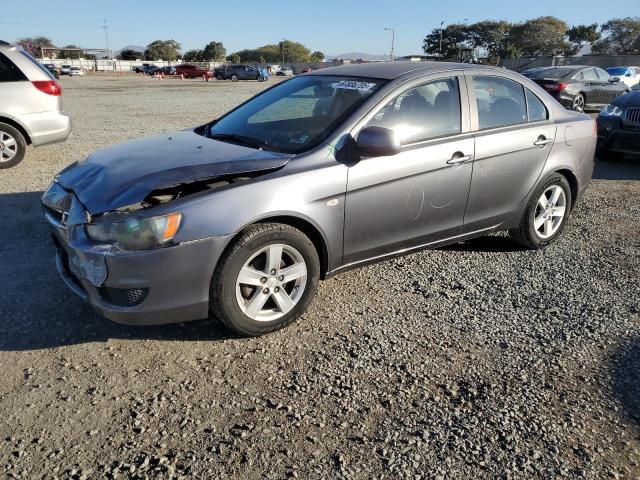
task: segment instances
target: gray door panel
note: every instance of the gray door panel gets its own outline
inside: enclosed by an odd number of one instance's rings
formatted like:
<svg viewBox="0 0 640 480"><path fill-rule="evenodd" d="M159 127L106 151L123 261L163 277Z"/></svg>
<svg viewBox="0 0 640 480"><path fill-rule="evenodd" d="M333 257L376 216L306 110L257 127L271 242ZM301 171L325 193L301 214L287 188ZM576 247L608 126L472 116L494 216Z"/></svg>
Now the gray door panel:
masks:
<svg viewBox="0 0 640 480"><path fill-rule="evenodd" d="M365 159L350 168L349 172L345 212L344 251L344 264L453 235L462 228L473 164L469 162L452 165L447 163L456 155L474 155L474 138L461 139L448 139L435 143L419 144L394 156Z"/></svg>
<svg viewBox="0 0 640 480"><path fill-rule="evenodd" d="M517 206L536 184L553 144L535 146L534 143L540 139L555 140L556 125L545 123L542 124L529 124L507 130L481 132L476 136L475 157L473 164L473 172L467 207L464 220L465 230L493 226L507 219Z"/></svg>

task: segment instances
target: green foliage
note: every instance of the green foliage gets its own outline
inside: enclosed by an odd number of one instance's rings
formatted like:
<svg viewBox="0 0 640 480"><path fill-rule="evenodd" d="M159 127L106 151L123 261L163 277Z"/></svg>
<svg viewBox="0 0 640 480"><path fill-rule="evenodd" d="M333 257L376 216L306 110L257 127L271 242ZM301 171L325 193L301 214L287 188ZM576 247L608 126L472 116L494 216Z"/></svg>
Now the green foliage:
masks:
<svg viewBox="0 0 640 480"><path fill-rule="evenodd" d="M603 54L629 54L640 53L640 17L627 17L625 18L618 18L612 19L605 23L601 27L601 32L604 37L593 45L593 52Z"/></svg>
<svg viewBox="0 0 640 480"><path fill-rule="evenodd" d="M232 63L239 63L242 61L241 57L238 53L234 53L227 57L227 59Z"/></svg>
<svg viewBox="0 0 640 480"><path fill-rule="evenodd" d="M205 46L203 52L202 57L203 61L224 61L226 54L226 50L222 42L212 41Z"/></svg>
<svg viewBox="0 0 640 480"><path fill-rule="evenodd" d="M58 58L63 59L79 59L84 57L84 53L80 51L66 50L64 49L76 49L81 47L74 45L67 45L61 48L58 52Z"/></svg>
<svg viewBox="0 0 640 480"><path fill-rule="evenodd" d="M579 25L573 26L567 30L566 34L568 39L571 44L571 49L573 54L579 52L583 47L587 43L593 44L600 39L601 35L598 31L598 24L595 23L590 25Z"/></svg>
<svg viewBox="0 0 640 480"><path fill-rule="evenodd" d="M203 50L191 49L193 50L188 50L183 56L183 61L188 62L202 62L203 60Z"/></svg>
<svg viewBox="0 0 640 480"><path fill-rule="evenodd" d="M120 60L140 60L144 58L144 54L145 53L134 50L126 49L127 50L122 50L119 54L117 58Z"/></svg>
<svg viewBox="0 0 640 480"><path fill-rule="evenodd" d="M501 20L497 21L489 20L484 20L468 26L467 29L470 41L474 48L479 48L487 52L488 57L495 57L506 56L513 53L512 46L510 48L508 40L510 31L513 26L511 23Z"/></svg>
<svg viewBox="0 0 640 480"><path fill-rule="evenodd" d="M428 54L440 55L445 58L458 58L462 56L463 50L467 50L472 47L472 41L469 32L468 26L464 24L452 24L446 26L441 32L439 28L434 30L423 39L423 51Z"/></svg>
<svg viewBox="0 0 640 480"><path fill-rule="evenodd" d="M325 55L323 52L319 51L314 51L310 56L310 61L318 63L323 61L325 57Z"/></svg>
<svg viewBox="0 0 640 480"><path fill-rule="evenodd" d="M37 58L41 58L42 54L41 47L54 47L53 43L49 38L41 36L36 37L25 37L18 40L17 44L21 46L29 53L33 56ZM55 58L55 54L51 56Z"/></svg>
<svg viewBox="0 0 640 480"><path fill-rule="evenodd" d="M235 55L239 56L243 62L251 62L274 63L286 62L301 63L313 61L311 51L300 43L288 40L284 40L277 44L270 44L259 47L255 49L246 49L229 55L229 59ZM314 53L320 54L323 52L315 52Z"/></svg>
<svg viewBox="0 0 640 480"><path fill-rule="evenodd" d="M157 60L174 61L178 59L181 46L179 43L174 40L156 40L148 45L144 53L145 60Z"/></svg>
<svg viewBox="0 0 640 480"><path fill-rule="evenodd" d="M534 57L561 54L570 48L565 39L568 26L564 21L552 16L546 16L528 20L521 24L514 25L509 34L509 41L518 47L522 54L527 57Z"/></svg>

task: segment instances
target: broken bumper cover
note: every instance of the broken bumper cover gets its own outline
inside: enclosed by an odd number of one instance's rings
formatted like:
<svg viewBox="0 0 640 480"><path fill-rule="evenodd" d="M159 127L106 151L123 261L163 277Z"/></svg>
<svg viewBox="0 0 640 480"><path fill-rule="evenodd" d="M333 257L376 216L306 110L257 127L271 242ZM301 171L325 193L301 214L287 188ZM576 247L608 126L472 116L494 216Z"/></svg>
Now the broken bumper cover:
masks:
<svg viewBox="0 0 640 480"><path fill-rule="evenodd" d="M147 251L125 251L109 246L99 246L91 242L84 234L82 227L65 227L51 222L56 248L56 263L58 271L69 288L92 305L97 312L115 322L133 325L151 325L173 323L206 318L209 312L209 291L211 279L218 260L231 236L215 237Z"/></svg>

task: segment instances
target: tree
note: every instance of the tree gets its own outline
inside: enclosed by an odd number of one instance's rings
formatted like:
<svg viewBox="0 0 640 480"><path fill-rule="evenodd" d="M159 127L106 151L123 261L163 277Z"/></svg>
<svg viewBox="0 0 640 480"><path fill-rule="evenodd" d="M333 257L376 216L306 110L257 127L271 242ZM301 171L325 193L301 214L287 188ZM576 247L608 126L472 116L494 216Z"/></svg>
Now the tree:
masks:
<svg viewBox="0 0 640 480"><path fill-rule="evenodd" d="M67 45L61 48L58 52L58 58L65 59L79 59L83 57L83 52L76 50L65 50L68 49L77 49L81 47L74 45Z"/></svg>
<svg viewBox="0 0 640 480"><path fill-rule="evenodd" d="M236 55L242 58L243 62L261 62L259 63L284 62L303 63L310 62L312 57L310 50L302 44L288 40L284 40L277 44L270 44L259 47L255 49L247 49L235 52L227 57L230 58ZM314 52L318 54L322 54L322 52Z"/></svg>
<svg viewBox="0 0 640 480"><path fill-rule="evenodd" d="M203 52L202 59L205 61L223 61L226 55L226 50L221 42L212 41L205 46Z"/></svg>
<svg viewBox="0 0 640 480"><path fill-rule="evenodd" d="M50 48L54 46L51 40L46 37L40 36L38 37L25 37L18 40L17 44L21 46L29 53L33 56L38 58L42 58L42 52L41 48Z"/></svg>
<svg viewBox="0 0 640 480"><path fill-rule="evenodd" d="M320 51L314 51L310 56L310 61L319 63L323 61L325 57L324 53Z"/></svg>
<svg viewBox="0 0 640 480"><path fill-rule="evenodd" d="M131 61L136 60L140 60L144 58L144 54L145 53L134 50L128 49L127 49L120 51L120 52L117 58L121 60L127 60Z"/></svg>
<svg viewBox="0 0 640 480"><path fill-rule="evenodd" d="M577 25L573 26L567 30L566 34L571 45L572 54L578 53L587 43L593 44L599 40L601 36L597 30L599 25L595 23L590 25Z"/></svg>
<svg viewBox="0 0 640 480"><path fill-rule="evenodd" d="M149 44L144 53L145 60L157 60L174 61L178 59L181 46L179 43L172 39L170 40L157 40Z"/></svg>
<svg viewBox="0 0 640 480"><path fill-rule="evenodd" d="M240 63L241 61L241 56L237 53L232 53L227 59L232 63Z"/></svg>
<svg viewBox="0 0 640 480"><path fill-rule="evenodd" d="M433 29L431 33L426 36L423 41L423 51L427 54L437 54L445 58L453 58L462 57L462 50L467 50L472 47L468 27L464 24L450 24L441 31L439 28Z"/></svg>
<svg viewBox="0 0 640 480"><path fill-rule="evenodd" d="M193 50L188 50L183 56L183 60L187 62L202 62L203 60L203 50L199 50L191 49Z"/></svg>
<svg viewBox="0 0 640 480"><path fill-rule="evenodd" d="M509 33L513 25L506 21L502 21L484 20L471 25L467 27L468 37L475 48L479 48L485 51L489 57L497 57L506 56Z"/></svg>
<svg viewBox="0 0 640 480"><path fill-rule="evenodd" d="M604 38L594 44L593 49L594 53L609 54L627 54L640 53L639 39L640 35L640 17L626 17L622 18L611 19L601 26L601 33L604 34Z"/></svg>
<svg viewBox="0 0 640 480"><path fill-rule="evenodd" d="M564 21L552 16L547 16L529 20L521 24L514 25L509 34L509 42L525 56L532 57L560 54L569 49L569 45L565 40L565 36L568 29L567 25Z"/></svg>

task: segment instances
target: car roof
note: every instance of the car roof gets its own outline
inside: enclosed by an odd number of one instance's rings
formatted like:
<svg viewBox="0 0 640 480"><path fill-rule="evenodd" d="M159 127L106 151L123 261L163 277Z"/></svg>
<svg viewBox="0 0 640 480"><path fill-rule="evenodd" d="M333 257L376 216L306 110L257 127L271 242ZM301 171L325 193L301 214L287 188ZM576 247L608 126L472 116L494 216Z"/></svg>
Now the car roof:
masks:
<svg viewBox="0 0 640 480"><path fill-rule="evenodd" d="M410 74L419 75L474 68L495 68L483 65L465 64L449 62L425 62L396 61L392 62L376 62L360 64L352 64L335 67L331 67L317 70L307 73L307 75L335 75L365 77L384 79L390 80L402 76Z"/></svg>

